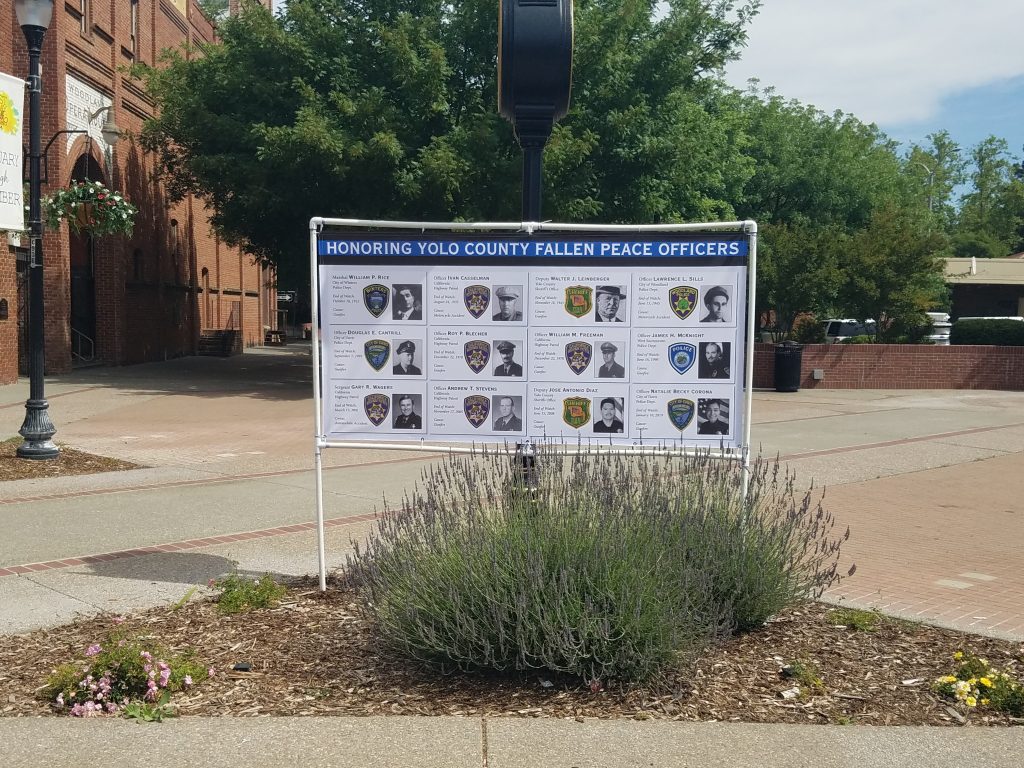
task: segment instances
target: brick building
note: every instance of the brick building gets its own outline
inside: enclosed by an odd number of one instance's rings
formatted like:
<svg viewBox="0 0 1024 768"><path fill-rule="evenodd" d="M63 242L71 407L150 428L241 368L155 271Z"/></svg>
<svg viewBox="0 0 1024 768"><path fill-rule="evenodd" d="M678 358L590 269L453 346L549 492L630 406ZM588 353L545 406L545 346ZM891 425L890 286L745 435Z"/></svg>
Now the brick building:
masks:
<svg viewBox="0 0 1024 768"><path fill-rule="evenodd" d="M45 158L49 180L42 194L78 179L94 179L124 193L139 210L133 235L92 238L71 233L67 225L44 235L46 373L64 373L79 361L92 360L111 365L151 361L197 353L204 331L233 331L236 346L262 344L266 328L276 328L276 294L272 269L253 264L249 257L219 241L209 229L203 203L191 197L171 206L161 185L153 181L154 160L136 141L144 120L154 114L154 104L124 70L134 62L156 63L161 50L184 43L213 42L216 31L194 0L69 0L55 5L42 53L42 145L54 138ZM27 367L27 236L0 235L0 384L13 382ZM0 0L0 71L23 79L28 73L27 47L11 0ZM110 107L123 137L111 148L99 131L107 115L101 108ZM24 145L28 145L28 96L26 91Z"/></svg>

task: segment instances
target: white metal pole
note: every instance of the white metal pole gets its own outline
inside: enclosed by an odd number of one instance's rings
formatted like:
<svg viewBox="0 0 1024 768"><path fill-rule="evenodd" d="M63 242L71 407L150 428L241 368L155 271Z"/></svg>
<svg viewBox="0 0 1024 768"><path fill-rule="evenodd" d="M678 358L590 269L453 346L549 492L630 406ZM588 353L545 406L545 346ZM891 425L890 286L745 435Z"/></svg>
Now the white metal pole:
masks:
<svg viewBox="0 0 1024 768"><path fill-rule="evenodd" d="M751 431L755 339L754 335L756 328L756 266L757 222L750 221L746 223L749 236L747 318L747 349L744 387L746 391L742 453L742 500L746 503L749 485L750 475Z"/></svg>
<svg viewBox="0 0 1024 768"><path fill-rule="evenodd" d="M322 402L320 362L319 282L318 255L317 251L318 233L323 221L314 217L310 222L311 313L311 339L315 418L314 454L315 472L316 526L318 558L319 584L321 592L326 591L325 527L324 523L322 466L321 447L323 443Z"/></svg>

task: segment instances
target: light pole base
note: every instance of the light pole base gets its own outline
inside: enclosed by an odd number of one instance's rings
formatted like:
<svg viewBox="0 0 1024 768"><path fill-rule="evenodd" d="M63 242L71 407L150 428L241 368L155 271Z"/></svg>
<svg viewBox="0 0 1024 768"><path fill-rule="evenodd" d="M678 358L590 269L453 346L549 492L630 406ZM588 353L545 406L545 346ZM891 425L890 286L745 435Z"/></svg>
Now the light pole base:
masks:
<svg viewBox="0 0 1024 768"><path fill-rule="evenodd" d="M59 448L51 441L56 430L49 416L47 399L38 400L30 399L26 402L26 414L24 422L19 431L25 441L16 449L16 456L20 458L38 460L51 460L59 457Z"/></svg>

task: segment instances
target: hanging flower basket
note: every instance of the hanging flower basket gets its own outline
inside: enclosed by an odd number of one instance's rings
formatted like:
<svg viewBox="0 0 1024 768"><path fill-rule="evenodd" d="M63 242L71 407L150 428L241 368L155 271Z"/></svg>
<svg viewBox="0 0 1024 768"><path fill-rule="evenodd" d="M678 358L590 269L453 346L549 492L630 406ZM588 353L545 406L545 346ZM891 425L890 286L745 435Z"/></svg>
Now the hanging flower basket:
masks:
<svg viewBox="0 0 1024 768"><path fill-rule="evenodd" d="M96 236L116 234L129 236L132 232L137 209L119 193L110 190L98 181L79 181L64 189L59 189L42 199L42 211L48 228L55 230L59 228L62 221L67 221L71 229L77 233L86 233Z"/></svg>

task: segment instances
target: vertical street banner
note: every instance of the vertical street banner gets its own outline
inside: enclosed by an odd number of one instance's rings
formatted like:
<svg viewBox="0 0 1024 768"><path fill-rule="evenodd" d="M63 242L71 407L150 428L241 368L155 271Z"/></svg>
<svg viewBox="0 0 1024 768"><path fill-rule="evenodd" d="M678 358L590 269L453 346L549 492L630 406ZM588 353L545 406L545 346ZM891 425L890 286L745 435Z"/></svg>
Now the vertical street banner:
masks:
<svg viewBox="0 0 1024 768"><path fill-rule="evenodd" d="M25 198L23 192L23 157L24 83L22 79L0 73L0 231L23 231L25 227Z"/></svg>
<svg viewBox="0 0 1024 768"><path fill-rule="evenodd" d="M753 235L738 222L732 231L629 231L621 227L551 230L523 233L332 228L326 219L313 239L314 304L320 334L320 437L326 445L342 442L411 442L442 447L457 443L516 443L527 439L564 441L584 445L742 447L749 410L745 374L750 363L747 315Z"/></svg>

